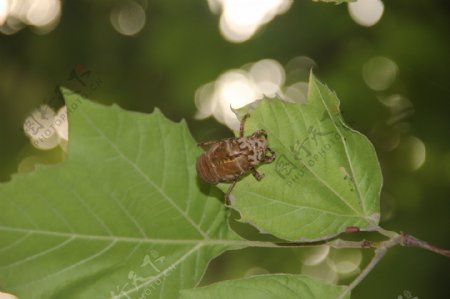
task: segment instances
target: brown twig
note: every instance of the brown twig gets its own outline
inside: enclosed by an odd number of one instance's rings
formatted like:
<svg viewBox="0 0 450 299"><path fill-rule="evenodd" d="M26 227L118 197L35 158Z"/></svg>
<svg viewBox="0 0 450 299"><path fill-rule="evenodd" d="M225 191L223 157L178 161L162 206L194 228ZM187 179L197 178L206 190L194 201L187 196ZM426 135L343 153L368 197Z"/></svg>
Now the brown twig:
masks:
<svg viewBox="0 0 450 299"><path fill-rule="evenodd" d="M312 247L322 245L326 245L338 249L352 248L369 249L374 249L374 255L368 264L350 284L344 290L339 296L338 299L342 299L354 289L372 270L384 256L390 248L399 245L405 247L416 247L428 250L435 253L445 256L450 257L450 250L446 250L430 244L404 232L398 233L386 230L378 226L375 231L388 238L383 241L370 241L364 239L360 241L353 241L343 240L336 237L324 240L312 242L277 242L255 241L248 241L244 242L245 246L279 248L289 248ZM356 227L349 227L344 232L348 234L352 234L360 232L360 229Z"/></svg>
<svg viewBox="0 0 450 299"><path fill-rule="evenodd" d="M400 235L402 236L401 240L400 245L406 247L416 247L428 250L447 257L450 257L450 250L446 250L430 244L426 242L416 238L414 236L401 232Z"/></svg>
<svg viewBox="0 0 450 299"><path fill-rule="evenodd" d="M387 240L377 243L366 241L369 248L375 248L374 256L369 263L357 277L353 280L351 284L346 287L343 293L341 293L338 299L342 299L361 282L384 256L389 248L393 247L398 245L406 247L416 247L425 249L439 254L445 256L450 257L450 251L437 247L426 242L418 239L411 235L401 232L400 234L390 231L385 230L379 227L377 231L388 238ZM358 242L353 242L353 243L360 243L361 245L364 243Z"/></svg>

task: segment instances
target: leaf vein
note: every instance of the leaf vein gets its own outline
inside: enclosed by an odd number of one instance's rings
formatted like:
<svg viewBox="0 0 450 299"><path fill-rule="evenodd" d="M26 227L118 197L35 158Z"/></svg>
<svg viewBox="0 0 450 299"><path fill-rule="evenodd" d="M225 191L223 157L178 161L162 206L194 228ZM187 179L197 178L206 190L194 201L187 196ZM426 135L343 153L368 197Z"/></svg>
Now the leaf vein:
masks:
<svg viewBox="0 0 450 299"><path fill-rule="evenodd" d="M58 271L45 276L35 280L30 281L25 284L15 286L12 288L18 289L22 289L30 285L40 281L46 280L51 277L55 276L60 275L64 272L68 271L98 257L105 253L107 251L112 247L115 245L116 241L113 241L104 248L95 254L83 259L80 261L62 269Z"/></svg>
<svg viewBox="0 0 450 299"><path fill-rule="evenodd" d="M208 239L208 236L179 206L166 194L164 190L157 185L146 173L125 155L114 142L109 139L97 126L93 121L84 115L80 113L82 116L96 131L106 142L108 142L112 149L113 149L121 156L123 160L133 168L144 180L148 182L151 187L161 194L162 197L181 214L192 227L197 230L204 239Z"/></svg>
<svg viewBox="0 0 450 299"><path fill-rule="evenodd" d="M0 270L4 270L19 266L20 265L33 260L51 253L61 248L62 248L75 239L76 238L72 237L58 244L43 251L30 256L21 260L0 267Z"/></svg>
<svg viewBox="0 0 450 299"><path fill-rule="evenodd" d="M338 199L339 199L353 211L359 216L361 217L359 211L355 210L355 208L347 201L342 197L342 195L337 192L333 187L328 184L316 173L308 166L301 160L299 162L316 178L318 182L319 182L336 195ZM282 105L283 109L284 109L286 114L289 119L290 122L295 123L291 118L291 117L289 113L284 105ZM290 151L289 150L284 143L282 143L280 139L276 136L273 136L278 140L279 144L283 146L284 147L286 152ZM303 115L303 113L300 108L299 110L302 115Z"/></svg>
<svg viewBox="0 0 450 299"><path fill-rule="evenodd" d="M336 124L327 105L324 100L322 93L317 85L317 83L314 84L314 85L316 89L320 96L321 102L327 112L328 115L335 129L339 134L345 153L346 158L351 172L352 177L352 181L354 185L358 195L359 203L362 209L364 214L365 214L366 210L365 204L362 197L359 185L358 186L357 182L354 169L349 153L347 145L347 143L340 129ZM354 132L356 133L354 134L360 134L358 133Z"/></svg>

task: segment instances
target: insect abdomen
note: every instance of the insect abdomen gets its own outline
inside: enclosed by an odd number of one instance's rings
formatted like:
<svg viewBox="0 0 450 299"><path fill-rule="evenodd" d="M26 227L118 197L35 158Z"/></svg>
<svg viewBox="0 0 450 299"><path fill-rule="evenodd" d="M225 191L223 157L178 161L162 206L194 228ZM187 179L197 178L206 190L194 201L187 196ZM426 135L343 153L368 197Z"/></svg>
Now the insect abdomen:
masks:
<svg viewBox="0 0 450 299"><path fill-rule="evenodd" d="M214 146L208 151L204 153L198 158L196 166L198 175L206 182L213 184L216 184L220 182L232 182L244 174L248 170L249 164L245 155L237 154L234 148L237 145L230 142L224 142L215 146Z"/></svg>
<svg viewBox="0 0 450 299"><path fill-rule="evenodd" d="M196 167L197 173L201 178L203 180L208 183L212 184L216 184L220 181L217 174L210 161L209 157L206 152L201 155L200 156L197 160Z"/></svg>

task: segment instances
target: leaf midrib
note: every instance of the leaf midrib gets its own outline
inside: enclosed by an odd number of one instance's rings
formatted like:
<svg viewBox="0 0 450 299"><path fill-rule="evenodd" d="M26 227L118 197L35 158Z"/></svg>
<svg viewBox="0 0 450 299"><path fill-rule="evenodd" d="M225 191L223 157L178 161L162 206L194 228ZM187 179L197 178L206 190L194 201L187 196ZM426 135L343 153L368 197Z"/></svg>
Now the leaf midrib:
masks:
<svg viewBox="0 0 450 299"><path fill-rule="evenodd" d="M352 181L354 185L357 192L357 198L360 205L364 214L366 213L366 207L361 194L360 188L356 181L356 178L353 166L353 162L352 164L348 150L347 144L343 135L341 131L336 124L327 105L324 100L324 98L317 84L317 82L314 82L314 86L320 97L322 105L323 105L336 131L339 133L340 139L344 148L345 154L346 159L350 168L351 173L352 177ZM354 132L355 134L359 134L358 132Z"/></svg>
<svg viewBox="0 0 450 299"><path fill-rule="evenodd" d="M304 209L311 210L323 213L332 215L338 217L344 217L348 218L348 217L366 219L365 217L362 217L358 215L345 214L341 214L326 210L322 208L318 208L310 206L302 205L298 205L287 202L274 198L273 198L260 194L250 191L245 190L241 192L251 194L257 197L263 198L271 202L275 202L279 204L291 207L297 210L300 209Z"/></svg>
<svg viewBox="0 0 450 299"><path fill-rule="evenodd" d="M98 241L111 241L120 242L137 243L180 244L192 244L215 245L222 245L241 244L246 243L241 240L213 239L168 239L160 238L162 239L142 237L130 237L111 235L96 235L84 234L69 232L62 232L24 228L16 228L4 226L0 226L0 231L14 232L21 233L26 233L30 236L34 234L38 235L42 235L50 237L64 237L70 239L82 239Z"/></svg>
<svg viewBox="0 0 450 299"><path fill-rule="evenodd" d="M185 218L192 227L197 230L204 239L209 239L208 234L201 229L186 213L186 212L181 209L170 196L165 193L150 177L146 175L144 171L135 163L128 158L113 141L109 139L97 125L87 116L81 112L79 113L89 125L111 146L124 161L128 164L152 187L158 192L159 192L164 199L180 213L183 218Z"/></svg>
<svg viewBox="0 0 450 299"><path fill-rule="evenodd" d="M354 216L359 217L365 219L367 215L362 215L351 205L344 199L342 195L338 193L335 189L330 186L318 175L307 166L304 162L300 160L300 162L317 180L317 181L323 185L333 193L335 194L337 198L338 198L353 211L356 212ZM285 152L289 152L288 148L286 146L276 135L277 134L272 134L271 138L273 138L277 139L279 145L283 147ZM282 106L285 111L285 113L289 119L290 123L291 122L290 117L284 105L282 105ZM273 109L271 105L269 105L270 109ZM302 114L301 110L300 111Z"/></svg>

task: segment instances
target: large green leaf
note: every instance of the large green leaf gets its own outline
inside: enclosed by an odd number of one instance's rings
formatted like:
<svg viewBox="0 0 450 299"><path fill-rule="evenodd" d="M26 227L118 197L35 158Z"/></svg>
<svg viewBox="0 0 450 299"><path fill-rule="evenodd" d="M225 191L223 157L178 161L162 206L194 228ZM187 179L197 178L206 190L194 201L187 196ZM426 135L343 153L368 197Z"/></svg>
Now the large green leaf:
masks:
<svg viewBox="0 0 450 299"><path fill-rule="evenodd" d="M344 123L339 110L339 101L335 94L311 75L309 87L307 104L291 103L275 99L259 101L246 124L247 135L258 129L265 129L268 133L269 145L276 152L277 158L272 164L260 166L258 170L266 175L259 183L250 175L238 183L232 194L236 197L231 206L239 211L243 222L249 222L261 230L287 240L315 240L328 238L344 231L347 227L354 226L369 231L378 225L379 215L379 197L382 179L378 161L373 147L366 137L350 128ZM249 106L237 111L241 115L249 111ZM223 184L221 190L226 190L228 186Z"/></svg>
<svg viewBox="0 0 450 299"><path fill-rule="evenodd" d="M226 281L210 285L206 287L198 288L190 290L185 290L181 292L181 299L274 299L278 298L283 299L328 299L326 298L335 299L343 292L344 287L329 284L320 280L303 275L281 274L275 274L273 275L262 275L242 279ZM349 293L343 298L350 298Z"/></svg>
<svg viewBox="0 0 450 299"><path fill-rule="evenodd" d="M180 289L194 287L202 276L209 261L225 250L237 248L240 239L227 225L227 211L223 206L221 193L199 183L195 175L195 159L200 153L184 122L177 124L169 121L157 111L150 115L126 112L116 106L106 107L91 103L73 95L65 98L70 112L70 140L67 160L59 165L39 168L33 173L15 176L10 182L0 185L0 289L17 295L22 298L177 298Z"/></svg>

